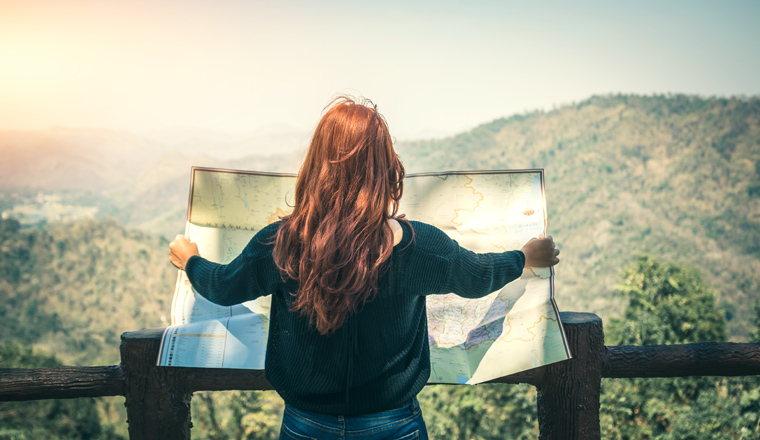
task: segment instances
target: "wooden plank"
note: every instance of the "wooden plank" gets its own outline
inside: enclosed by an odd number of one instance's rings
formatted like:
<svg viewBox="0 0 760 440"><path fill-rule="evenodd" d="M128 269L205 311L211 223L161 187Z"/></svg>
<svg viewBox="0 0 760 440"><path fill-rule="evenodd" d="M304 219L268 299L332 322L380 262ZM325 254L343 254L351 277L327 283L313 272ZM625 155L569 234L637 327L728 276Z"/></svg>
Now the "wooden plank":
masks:
<svg viewBox="0 0 760 440"><path fill-rule="evenodd" d="M601 376L604 351L604 344L602 321L598 316L589 313L561 312L561 318L568 340L573 358L568 360L547 365L541 368L542 372L537 387L537 411L539 427L539 440L599 440L601 436L599 420Z"/></svg>
<svg viewBox="0 0 760 440"><path fill-rule="evenodd" d="M735 376L760 375L760 344L740 343L696 343L694 344L643 346L616 346L606 347L604 364L602 372L603 377L612 378L712 376Z"/></svg>
<svg viewBox="0 0 760 440"><path fill-rule="evenodd" d="M120 366L106 366L84 367L63 366L59 367L35 369L5 368L0 368L0 401L11 401L110 396L124 395L124 376Z"/></svg>
<svg viewBox="0 0 760 440"><path fill-rule="evenodd" d="M122 368L125 376L124 388L130 439L153 440L184 440L190 438L190 409L191 393L188 389L186 378L188 368L157 367L157 358L161 339L162 329L149 329L122 334L121 353Z"/></svg>

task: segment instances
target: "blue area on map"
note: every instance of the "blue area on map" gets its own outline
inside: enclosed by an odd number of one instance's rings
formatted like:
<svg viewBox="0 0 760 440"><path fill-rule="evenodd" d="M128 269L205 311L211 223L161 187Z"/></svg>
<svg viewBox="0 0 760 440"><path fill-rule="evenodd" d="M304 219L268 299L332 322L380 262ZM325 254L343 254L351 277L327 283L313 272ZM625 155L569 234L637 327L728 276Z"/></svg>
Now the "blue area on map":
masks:
<svg viewBox="0 0 760 440"><path fill-rule="evenodd" d="M458 375L457 376L457 381L461 384L465 384L468 382L469 378Z"/></svg>
<svg viewBox="0 0 760 440"><path fill-rule="evenodd" d="M502 335L505 318L502 317L486 324L480 324L469 332L468 333L464 346L467 348L489 341L495 340Z"/></svg>

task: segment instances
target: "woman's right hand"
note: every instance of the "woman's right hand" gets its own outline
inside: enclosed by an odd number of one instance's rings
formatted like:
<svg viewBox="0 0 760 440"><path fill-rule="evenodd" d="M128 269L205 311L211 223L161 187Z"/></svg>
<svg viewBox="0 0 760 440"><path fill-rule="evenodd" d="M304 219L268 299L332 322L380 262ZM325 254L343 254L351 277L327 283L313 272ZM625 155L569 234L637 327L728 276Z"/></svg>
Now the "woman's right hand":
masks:
<svg viewBox="0 0 760 440"><path fill-rule="evenodd" d="M539 236L539 238L533 238L524 245L521 250L525 256L525 267L548 267L556 265L560 261L557 257L560 252L556 247L551 236Z"/></svg>

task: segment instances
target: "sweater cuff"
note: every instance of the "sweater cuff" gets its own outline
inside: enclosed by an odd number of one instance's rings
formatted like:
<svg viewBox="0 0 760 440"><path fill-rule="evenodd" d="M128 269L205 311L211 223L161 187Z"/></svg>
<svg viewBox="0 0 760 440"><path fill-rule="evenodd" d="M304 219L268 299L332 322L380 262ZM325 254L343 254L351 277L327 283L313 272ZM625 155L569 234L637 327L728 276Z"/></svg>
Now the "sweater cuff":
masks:
<svg viewBox="0 0 760 440"><path fill-rule="evenodd" d="M193 259L196 257L200 257L197 255L192 255L187 261L184 269L186 272L190 271L190 268L193 262Z"/></svg>
<svg viewBox="0 0 760 440"><path fill-rule="evenodd" d="M519 258L517 259L520 261L520 265L521 269L524 269L525 267L525 257L524 253L520 250L517 250L515 251Z"/></svg>
<svg viewBox="0 0 760 440"><path fill-rule="evenodd" d="M198 269L197 265L203 263L204 259L198 255L192 255L188 260L185 265L185 271L187 276L191 283L193 283L194 274Z"/></svg>

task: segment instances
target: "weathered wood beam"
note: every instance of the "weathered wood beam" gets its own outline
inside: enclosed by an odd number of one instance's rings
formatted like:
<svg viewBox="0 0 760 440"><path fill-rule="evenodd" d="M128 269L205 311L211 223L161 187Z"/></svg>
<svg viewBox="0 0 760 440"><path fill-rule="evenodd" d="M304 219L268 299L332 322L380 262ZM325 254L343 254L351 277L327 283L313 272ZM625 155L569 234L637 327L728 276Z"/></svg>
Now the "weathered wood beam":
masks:
<svg viewBox="0 0 760 440"><path fill-rule="evenodd" d="M120 366L107 366L85 367L63 366L59 367L33 369L11 368L0 368L0 401L12 401L112 396L123 395L124 375Z"/></svg>
<svg viewBox="0 0 760 440"><path fill-rule="evenodd" d="M733 376L760 375L760 344L740 343L695 343L693 344L645 346L614 346L606 347L602 372L604 378L658 377L717 376Z"/></svg>
<svg viewBox="0 0 760 440"><path fill-rule="evenodd" d="M130 439L153 440L182 440L190 438L190 409L191 393L188 389L186 377L188 369L160 367L156 365L163 329L147 329L140 331L125 333L121 336L121 353L122 367L125 377L125 404L127 409L128 427Z"/></svg>
<svg viewBox="0 0 760 440"><path fill-rule="evenodd" d="M561 312L561 318L573 358L568 360L547 365L538 369L537 398L537 412L539 427L539 440L599 440L601 436L599 420L601 376L604 348L604 341L602 321L598 316L590 313Z"/></svg>

